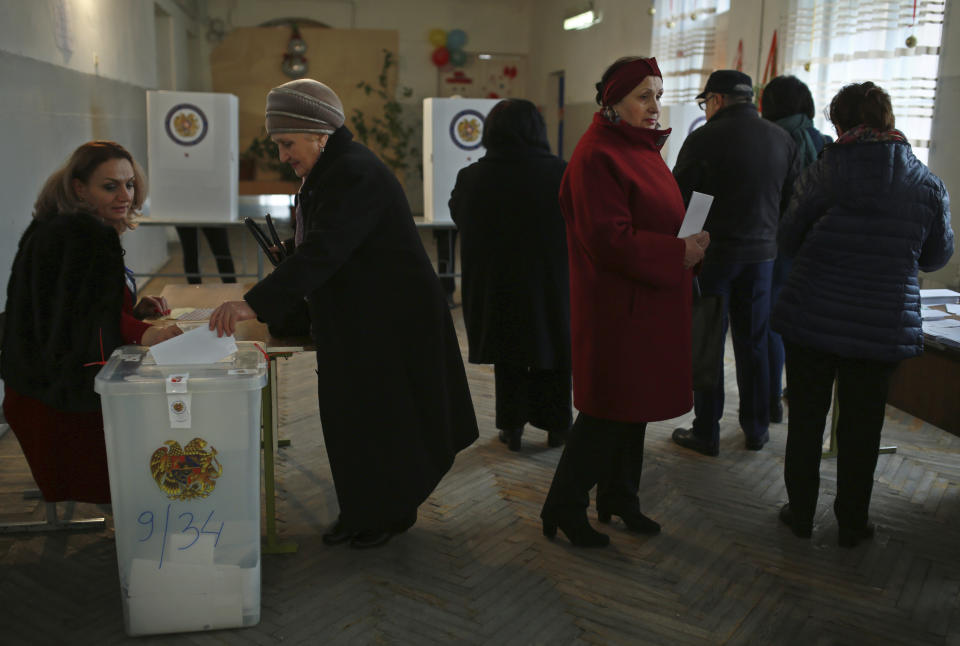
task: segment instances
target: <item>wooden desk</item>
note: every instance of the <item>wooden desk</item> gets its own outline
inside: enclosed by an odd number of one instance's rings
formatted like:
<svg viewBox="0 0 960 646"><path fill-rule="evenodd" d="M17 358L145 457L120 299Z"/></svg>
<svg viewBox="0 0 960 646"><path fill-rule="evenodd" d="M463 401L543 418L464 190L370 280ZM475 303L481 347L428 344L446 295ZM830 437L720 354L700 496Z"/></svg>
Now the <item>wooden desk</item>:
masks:
<svg viewBox="0 0 960 646"><path fill-rule="evenodd" d="M276 532L275 457L280 444L278 437L279 416L278 409L277 358L290 358L295 353L313 350L312 341L309 337L291 338L277 338L270 335L266 325L254 319L239 323L234 336L238 341L254 341L262 344L268 357L268 375L267 384L262 393L261 425L264 472L263 476L265 501L266 535L262 550L270 554L295 552L298 548L297 544L292 542L279 543ZM166 299L171 308L191 307L196 308L210 308L229 300L240 300L251 285L231 284L187 285L177 284L164 287L160 295ZM171 320L169 324L177 323Z"/></svg>
<svg viewBox="0 0 960 646"><path fill-rule="evenodd" d="M925 334L924 339L924 352L920 356L902 361L891 378L888 403L893 406L956 435L960 436L960 349L939 343Z"/></svg>
<svg viewBox="0 0 960 646"><path fill-rule="evenodd" d="M238 279L247 278L255 278L260 281L264 275L263 253L257 245L256 252L256 273L247 270L247 247L249 235L246 231L246 226L242 220L230 221L221 220L215 221L193 221L141 216L136 218L135 222L137 226L157 226L190 227L198 229L210 227L229 229L239 227L244 229L241 236L241 247L239 265L239 270L230 275ZM158 273L135 273L134 277L146 277L150 278L163 277L175 277L186 278L188 273L184 272ZM196 275L202 278L220 278L221 274L206 274L202 272ZM257 222L266 228L265 220ZM198 236L198 251L199 249L199 234Z"/></svg>

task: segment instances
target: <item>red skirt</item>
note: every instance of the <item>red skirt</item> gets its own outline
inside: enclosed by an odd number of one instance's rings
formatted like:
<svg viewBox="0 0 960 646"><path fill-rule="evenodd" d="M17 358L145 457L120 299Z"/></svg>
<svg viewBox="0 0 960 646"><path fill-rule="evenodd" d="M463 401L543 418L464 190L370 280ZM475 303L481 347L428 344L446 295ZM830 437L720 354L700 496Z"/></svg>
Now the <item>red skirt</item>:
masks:
<svg viewBox="0 0 960 646"><path fill-rule="evenodd" d="M46 502L73 501L96 503L110 503L110 494L103 422L101 411L81 412L67 412L54 409L35 399L21 394L5 386L3 408L7 422L16 436L26 457L33 476Z"/></svg>

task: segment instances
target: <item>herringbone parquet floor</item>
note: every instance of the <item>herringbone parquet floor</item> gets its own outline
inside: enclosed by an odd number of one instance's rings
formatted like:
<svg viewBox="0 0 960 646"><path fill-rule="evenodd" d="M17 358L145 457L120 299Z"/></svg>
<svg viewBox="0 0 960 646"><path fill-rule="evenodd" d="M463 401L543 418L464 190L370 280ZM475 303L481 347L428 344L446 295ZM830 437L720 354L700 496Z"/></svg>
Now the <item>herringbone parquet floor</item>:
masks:
<svg viewBox="0 0 960 646"><path fill-rule="evenodd" d="M492 368L468 365L468 375L481 430L481 439L463 453L422 509L416 526L381 549L362 551L322 545L320 534L336 517L337 507L316 411L313 355L301 355L281 363L281 435L293 442L278 458L278 518L281 537L300 543L295 555L263 555L262 622L254 628L130 639L124 636L112 531L68 535L0 536L0 644L723 644L960 644L960 439L889 407L883 442L898 445L897 453L880 457L871 513L878 525L877 538L853 550L838 549L832 509L836 461L824 460L821 499L813 540L799 540L777 521L776 513L785 496L782 474L786 425L772 425L770 443L762 452L746 452L736 420L737 397L730 356L727 361L727 403L719 458L702 457L671 444L670 431L691 417L650 425L640 500L646 513L663 523L663 534L650 538L629 534L616 518L609 528L613 546L600 550L575 550L561 535L552 543L541 535L538 514L561 449L547 449L545 433L528 427L521 454L510 453L495 439ZM14 436L0 437L0 521L42 516L42 505L21 499L20 491L33 483ZM96 513L94 505L77 505L76 513ZM461 310L453 310L463 342Z"/></svg>

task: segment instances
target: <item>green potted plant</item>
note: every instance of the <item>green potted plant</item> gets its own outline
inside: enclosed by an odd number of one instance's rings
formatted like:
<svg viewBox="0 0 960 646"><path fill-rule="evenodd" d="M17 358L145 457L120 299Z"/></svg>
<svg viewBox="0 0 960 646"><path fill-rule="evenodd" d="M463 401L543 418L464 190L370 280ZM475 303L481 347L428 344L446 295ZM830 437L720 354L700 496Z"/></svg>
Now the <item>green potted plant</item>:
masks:
<svg viewBox="0 0 960 646"><path fill-rule="evenodd" d="M387 92L388 84L387 80L388 70L396 63L393 52L384 48L384 58L376 86L366 81L359 82L356 87L361 89L368 95L375 94L383 100L383 116L368 117L363 111L355 108L350 120L358 140L372 148L391 169L398 175L405 173L414 159L418 159L418 149L413 145L415 128L404 123L402 116L402 106L396 98ZM403 98L409 98L413 92L411 87L402 87L399 92Z"/></svg>

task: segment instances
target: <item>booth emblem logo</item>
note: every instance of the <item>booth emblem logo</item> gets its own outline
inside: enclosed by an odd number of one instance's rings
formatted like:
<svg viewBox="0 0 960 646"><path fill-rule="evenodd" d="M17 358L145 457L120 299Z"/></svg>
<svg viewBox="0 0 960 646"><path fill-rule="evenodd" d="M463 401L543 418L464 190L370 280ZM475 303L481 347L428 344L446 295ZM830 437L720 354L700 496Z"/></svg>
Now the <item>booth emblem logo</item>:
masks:
<svg viewBox="0 0 960 646"><path fill-rule="evenodd" d="M150 461L150 473L160 489L172 500L188 500L207 497L212 493L216 485L216 481L222 474L222 466L217 458L217 450L201 438L194 438L183 449L175 439L164 442L165 446L158 448L152 455Z"/></svg>
<svg viewBox="0 0 960 646"><path fill-rule="evenodd" d="M197 106L185 103L176 105L167 112L164 125L167 135L177 144L185 146L195 145L204 139L208 131L208 122L204 112Z"/></svg>
<svg viewBox="0 0 960 646"><path fill-rule="evenodd" d="M475 150L481 146L484 118L482 114L476 110L468 109L455 114L450 124L450 137L455 145L464 150Z"/></svg>

